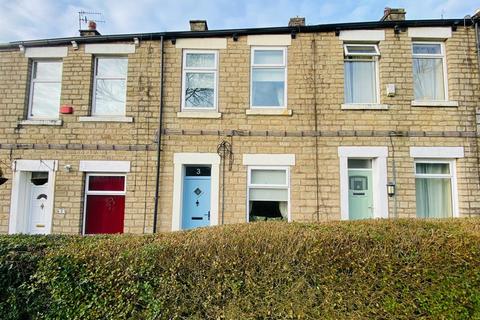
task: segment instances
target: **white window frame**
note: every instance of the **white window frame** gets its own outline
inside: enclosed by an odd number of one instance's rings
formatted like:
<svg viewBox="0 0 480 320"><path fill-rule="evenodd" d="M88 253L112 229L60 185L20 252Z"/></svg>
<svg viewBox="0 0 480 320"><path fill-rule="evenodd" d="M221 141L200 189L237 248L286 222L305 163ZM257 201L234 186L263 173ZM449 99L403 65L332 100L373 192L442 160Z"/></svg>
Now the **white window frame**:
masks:
<svg viewBox="0 0 480 320"><path fill-rule="evenodd" d="M456 159L443 159L421 158L415 158L413 166L415 180L418 178L425 178L429 179L442 178L450 178L451 182L452 211L452 217L459 217L458 200L457 182L456 163ZM450 173L448 174L420 174L416 172L417 163L429 163L448 164ZM416 188L415 193L416 195Z"/></svg>
<svg viewBox="0 0 480 320"><path fill-rule="evenodd" d="M46 117L32 116L33 99L34 83L60 83L60 88L62 84L63 68L63 59L53 58L44 58L42 59L32 59L31 66L30 84L29 89L29 93L28 110L27 119L32 120L55 120L59 119L59 113L61 98L61 87L60 90L60 98L56 117ZM62 66L61 70L60 79L59 81L45 80L39 80L35 79L36 69L36 62L60 62Z"/></svg>
<svg viewBox="0 0 480 320"><path fill-rule="evenodd" d="M94 70L93 79L92 102L92 106L91 115L95 117L108 117L112 116L117 117L122 117L126 115L127 95L128 87L127 89L128 71L128 56L124 55L94 55ZM97 99L96 95L97 79L116 80L125 80L125 99L124 112L121 114L114 114L110 115L100 114L96 114L96 99ZM127 59L127 70L124 78L122 77L98 77L97 74L98 63L98 59Z"/></svg>
<svg viewBox="0 0 480 320"><path fill-rule="evenodd" d="M182 111L214 111L218 110L218 65L219 67L218 58L218 50L183 50L182 67L182 98L181 105ZM214 107L186 107L185 99L186 79L186 72L205 73L214 73ZM187 68L186 63L186 57L188 53L193 54L215 54L215 65L213 68L209 67L203 67Z"/></svg>
<svg viewBox="0 0 480 320"><path fill-rule="evenodd" d="M348 43L344 43L344 66L347 61L370 62L374 61L375 77L375 85L376 93L374 102L367 103L361 102L347 102L345 99L346 94L344 91L344 106L369 106L367 105L375 106L380 105L380 87L379 64L379 58L381 55L377 44L372 44ZM375 48L375 54L369 53L349 53L348 48L350 46L371 46ZM346 83L345 74L345 70L344 73L344 80ZM350 58L352 57L362 57L360 58Z"/></svg>
<svg viewBox="0 0 480 320"><path fill-rule="evenodd" d="M448 83L447 66L445 50L445 43L442 41L412 41L412 76L413 74L413 59L418 58L422 58L426 59L431 58L441 58L442 60L443 71L444 91L444 100L431 100L441 102L449 101L448 92ZM440 54L417 54L413 53L413 48L415 44L440 44L441 52ZM414 100L417 101L431 101L429 100ZM412 85L415 85L414 80ZM412 90L415 90L414 86ZM415 95L413 98L415 99Z"/></svg>
<svg viewBox="0 0 480 320"><path fill-rule="evenodd" d="M124 173L111 173L113 172L105 173L97 172L91 173L86 173L85 178L84 201L83 216L82 231L82 235L85 235L86 220L87 202L88 195L122 195L126 197L127 175ZM89 191L89 181L91 176L113 176L124 177L124 191Z"/></svg>
<svg viewBox="0 0 480 320"><path fill-rule="evenodd" d="M287 189L287 221L291 223L291 214L290 207L291 209L290 171L290 166L259 166L255 165L253 166L248 166L246 196L247 199L246 204L246 216L247 222L250 222L249 217L250 214L249 209L250 198L249 194L250 189L266 189L264 188L273 189ZM286 171L286 184L251 184L251 174L252 170L267 170Z"/></svg>
<svg viewBox="0 0 480 320"><path fill-rule="evenodd" d="M287 99L288 84L287 79L288 72L287 67L287 47L281 46L256 46L251 48L251 52L250 75L250 109L286 109L288 104ZM284 104L283 106L257 106L253 105L253 70L256 68L266 69L270 68L273 69L284 68ZM268 64L254 65L254 55L256 50L262 50L277 51L279 50L283 51L283 64Z"/></svg>
<svg viewBox="0 0 480 320"><path fill-rule="evenodd" d="M344 52L345 56L380 56L380 52L377 44L369 44L349 43L345 43L344 46ZM351 53L349 52L348 47L372 47L375 49L375 53L374 54L370 53L354 53L356 52Z"/></svg>

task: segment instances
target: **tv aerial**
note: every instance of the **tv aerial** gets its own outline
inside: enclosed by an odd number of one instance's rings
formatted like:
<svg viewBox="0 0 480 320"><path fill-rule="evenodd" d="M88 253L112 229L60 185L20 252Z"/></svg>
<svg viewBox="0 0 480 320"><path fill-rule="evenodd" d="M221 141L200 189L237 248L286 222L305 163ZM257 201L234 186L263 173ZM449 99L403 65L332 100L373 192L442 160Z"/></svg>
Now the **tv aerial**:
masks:
<svg viewBox="0 0 480 320"><path fill-rule="evenodd" d="M102 13L101 12L87 11L80 11L78 12L79 30L87 29L89 21L91 21L95 22L95 24L101 23L105 23L107 21L105 21Z"/></svg>

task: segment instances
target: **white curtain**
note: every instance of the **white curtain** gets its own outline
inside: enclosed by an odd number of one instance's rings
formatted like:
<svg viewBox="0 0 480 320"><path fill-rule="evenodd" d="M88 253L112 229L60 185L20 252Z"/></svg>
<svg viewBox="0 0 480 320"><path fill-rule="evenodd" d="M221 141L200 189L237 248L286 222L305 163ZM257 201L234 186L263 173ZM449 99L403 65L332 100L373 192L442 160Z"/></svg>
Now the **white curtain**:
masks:
<svg viewBox="0 0 480 320"><path fill-rule="evenodd" d="M443 62L441 58L414 58L413 63L414 90L415 100L444 100L445 98L444 80L443 69Z"/></svg>
<svg viewBox="0 0 480 320"><path fill-rule="evenodd" d="M283 201L279 202L279 210L281 214L283 219L288 220L288 202L286 201Z"/></svg>
<svg viewBox="0 0 480 320"><path fill-rule="evenodd" d="M451 178L416 178L416 207L417 217L424 218L443 218L452 217L452 205L451 182Z"/></svg>
<svg viewBox="0 0 480 320"><path fill-rule="evenodd" d="M285 74L285 68L255 68L252 70L253 92L253 106L284 106Z"/></svg>
<svg viewBox="0 0 480 320"><path fill-rule="evenodd" d="M377 98L376 89L376 80L375 61L345 61L344 69L345 77L345 103L376 103Z"/></svg>
<svg viewBox="0 0 480 320"><path fill-rule="evenodd" d="M416 177L416 198L417 216L423 218L443 218L452 216L452 208L451 177L442 177L438 175L450 175L450 168L448 163L416 163L416 174L421 176ZM436 177L429 176L427 175L436 175Z"/></svg>

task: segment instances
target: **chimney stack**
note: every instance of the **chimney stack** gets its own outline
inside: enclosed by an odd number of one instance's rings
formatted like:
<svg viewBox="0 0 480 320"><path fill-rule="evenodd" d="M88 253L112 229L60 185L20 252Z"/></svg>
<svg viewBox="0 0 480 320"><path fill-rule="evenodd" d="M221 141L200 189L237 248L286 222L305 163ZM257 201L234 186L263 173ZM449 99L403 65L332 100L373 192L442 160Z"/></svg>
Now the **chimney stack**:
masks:
<svg viewBox="0 0 480 320"><path fill-rule="evenodd" d="M384 10L384 14L380 21L404 21L406 16L406 12L405 9L401 8L392 8L386 7Z"/></svg>
<svg viewBox="0 0 480 320"><path fill-rule="evenodd" d="M208 31L208 27L207 22L206 20L190 20L190 31Z"/></svg>
<svg viewBox="0 0 480 320"><path fill-rule="evenodd" d="M101 34L96 30L96 23L97 22L89 20L91 21L88 21L88 29L83 30L79 30L80 32L80 36L85 37L92 36L96 36Z"/></svg>
<svg viewBox="0 0 480 320"><path fill-rule="evenodd" d="M296 27L305 26L305 17L297 17L299 16L290 18L288 25L290 27Z"/></svg>

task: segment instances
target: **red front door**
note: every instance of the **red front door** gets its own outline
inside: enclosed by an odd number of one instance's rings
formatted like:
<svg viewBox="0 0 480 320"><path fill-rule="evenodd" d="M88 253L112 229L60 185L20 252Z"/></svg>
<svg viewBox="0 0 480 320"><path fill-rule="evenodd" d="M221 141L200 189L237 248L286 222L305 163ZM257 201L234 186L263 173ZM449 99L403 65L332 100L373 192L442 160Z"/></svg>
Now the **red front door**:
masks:
<svg viewBox="0 0 480 320"><path fill-rule="evenodd" d="M86 203L85 234L98 234L123 233L124 227L125 195L125 176L111 176L89 175L87 178Z"/></svg>

